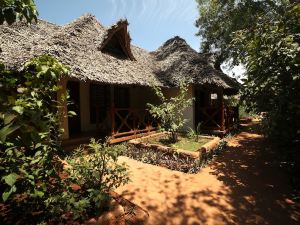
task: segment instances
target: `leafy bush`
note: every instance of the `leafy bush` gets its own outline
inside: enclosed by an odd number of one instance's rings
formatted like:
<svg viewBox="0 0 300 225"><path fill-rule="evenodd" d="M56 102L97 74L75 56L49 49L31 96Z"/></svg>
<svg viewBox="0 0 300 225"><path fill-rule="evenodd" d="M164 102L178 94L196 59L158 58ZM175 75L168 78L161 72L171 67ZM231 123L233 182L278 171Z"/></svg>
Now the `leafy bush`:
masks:
<svg viewBox="0 0 300 225"><path fill-rule="evenodd" d="M262 17L254 27L251 34L244 31L237 32L233 43L238 50L238 54L243 54L243 57L247 58L247 72L248 76L245 85L246 86L242 97L246 102L249 109L258 112L267 112L264 122L266 135L275 140L279 140L284 145L300 141L300 78L300 57L299 32L300 26L299 22L300 16L300 4L293 4L282 7L282 12L277 14L277 18Z"/></svg>
<svg viewBox="0 0 300 225"><path fill-rule="evenodd" d="M247 108L247 107L242 101L241 104L239 106L239 117L242 118L248 118L257 117L258 114L254 112Z"/></svg>
<svg viewBox="0 0 300 225"><path fill-rule="evenodd" d="M17 212L21 218L31 216L33 212L38 212L45 209L44 201L55 191L59 191L62 187L58 173L59 169L58 165L53 164L55 158L63 155L63 151L60 147L60 138L61 131L58 125L59 113L58 113L60 105L56 99L57 90L60 90L56 83L64 74L68 73L68 69L54 59L48 56L42 56L26 64L23 72L6 71L3 65L0 70L0 103L1 107L0 116L0 166L1 181L0 179L2 200L8 205L12 206L12 212Z"/></svg>
<svg viewBox="0 0 300 225"><path fill-rule="evenodd" d="M60 115L61 103L67 101L67 94L61 99L57 99L57 92L60 88L57 83L69 70L51 56L41 56L26 64L22 72L7 71L4 66L0 66L0 162L0 191L3 203L9 207L9 212L5 218L4 223L25 223L33 224L43 221L50 221L58 222L66 219L70 220L77 219L81 220L92 211L99 211L98 207L102 207L107 197L107 192L128 180L125 173L125 167L114 164L119 151L110 147L101 145L94 141L89 146L90 151L95 154L84 159L80 158L76 160L68 159L72 169L65 171L61 162L65 155L64 151L61 147L61 135L62 131L59 127L60 118L67 115ZM80 190L74 189L74 184L82 186Z"/></svg>
<svg viewBox="0 0 300 225"><path fill-rule="evenodd" d="M93 139L92 138L90 144L85 147L81 147L75 151L72 155L66 158L67 165L65 170L66 174L66 178L63 180L67 189L57 195L52 196L46 200L47 207L52 211L50 213L58 216L63 214L70 217L70 219L83 219L88 217L86 216L98 216L108 205L108 200L110 199L109 192L122 185L128 183L129 179L126 165L117 163L118 156L122 153L123 149L122 146L109 146L104 143L100 143ZM78 191L74 191L74 184L78 185L77 187ZM88 154L83 154L86 150Z"/></svg>
<svg viewBox="0 0 300 225"><path fill-rule="evenodd" d="M266 1L248 0L236 1L238 0L223 1L197 0L200 14L197 24L199 28L199 34L202 38L202 50L217 53L216 66L220 66L222 62L228 61L232 66L241 64L244 65L246 70L244 82L244 87L241 98L246 104L248 111L257 113L266 112L266 116L263 120L264 126L264 133L270 138L281 145L284 153L292 149L291 157L295 163L300 161L300 75L300 40L299 36L300 24L300 6L299 1L295 0ZM298 171L300 171L300 165L298 164ZM243 20L239 19L243 16Z"/></svg>
<svg viewBox="0 0 300 225"><path fill-rule="evenodd" d="M187 121L183 118L183 113L187 107L191 106L193 99L189 99L187 95L188 89L188 85L184 83L181 83L179 89L179 94L175 97L169 99L165 97L160 87L154 87L155 94L157 95L161 102L161 104L156 106L149 103L148 105L150 109L149 111L154 118L159 120L162 130L169 132L171 133L170 140L176 142L178 137L177 134L180 128L182 128Z"/></svg>

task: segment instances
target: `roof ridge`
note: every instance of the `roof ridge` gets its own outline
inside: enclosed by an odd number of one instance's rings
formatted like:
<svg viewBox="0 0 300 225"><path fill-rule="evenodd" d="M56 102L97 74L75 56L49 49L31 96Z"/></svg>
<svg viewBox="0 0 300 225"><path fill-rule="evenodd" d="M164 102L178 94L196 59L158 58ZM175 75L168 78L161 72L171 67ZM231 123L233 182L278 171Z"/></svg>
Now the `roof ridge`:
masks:
<svg viewBox="0 0 300 225"><path fill-rule="evenodd" d="M47 24L56 26L61 27L61 25L51 22L48 21L40 18L38 18L38 22L36 23L43 22ZM34 24L36 24L35 22Z"/></svg>
<svg viewBox="0 0 300 225"><path fill-rule="evenodd" d="M101 23L100 23L94 15L90 13L86 13L81 16L77 18L72 21L67 23L68 24L63 25L64 28L74 26L77 24L84 24L90 22L94 22L98 24L102 28L106 30L107 28Z"/></svg>

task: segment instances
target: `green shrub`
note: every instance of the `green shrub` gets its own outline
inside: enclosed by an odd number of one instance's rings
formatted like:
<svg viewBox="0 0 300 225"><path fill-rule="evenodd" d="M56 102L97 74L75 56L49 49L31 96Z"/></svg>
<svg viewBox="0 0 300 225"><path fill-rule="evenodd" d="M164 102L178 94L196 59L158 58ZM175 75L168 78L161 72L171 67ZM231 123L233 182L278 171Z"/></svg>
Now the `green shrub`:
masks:
<svg viewBox="0 0 300 225"><path fill-rule="evenodd" d="M128 183L129 179L126 165L117 163L118 156L120 156L123 150L123 146L111 146L98 142L92 138L89 145L85 147L81 147L75 151L72 155L66 158L67 166L65 171L67 174L64 182L68 188L63 191L63 193L60 193L47 199L47 207L52 211L50 213L58 216L63 214L68 215L73 219L84 219L88 216L96 216L106 209L109 198L109 192L122 185ZM79 190L75 191L73 189L72 184L78 185ZM89 154L83 154L86 150Z"/></svg>

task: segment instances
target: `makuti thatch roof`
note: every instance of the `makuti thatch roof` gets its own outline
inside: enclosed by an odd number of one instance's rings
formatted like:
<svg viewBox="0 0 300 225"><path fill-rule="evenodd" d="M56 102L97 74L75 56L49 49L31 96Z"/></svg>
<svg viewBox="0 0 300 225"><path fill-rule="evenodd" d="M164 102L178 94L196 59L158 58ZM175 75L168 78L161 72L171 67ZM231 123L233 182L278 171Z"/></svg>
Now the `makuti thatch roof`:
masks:
<svg viewBox="0 0 300 225"><path fill-rule="evenodd" d="M0 61L4 63L9 69L21 70L24 63L34 57L46 54L52 55L60 61L71 68L71 76L81 80L90 80L105 83L125 85L137 85L148 86L152 85L169 86L177 85L182 80L201 85L209 84L221 86L225 89L236 89L236 83L226 75L212 67L205 58L198 54L195 50L191 49L183 39L176 37L168 41L156 51L151 53L130 44L130 37L127 30L128 22L125 20L121 20L110 28L106 28L99 23L94 16L88 14L64 26L60 26L40 20L35 24L28 25L23 22L19 22L11 26L3 25L0 26ZM111 48L116 46L119 48L117 54Z"/></svg>
<svg viewBox="0 0 300 225"><path fill-rule="evenodd" d="M234 92L239 89L239 83L222 72L215 69L209 60L211 60L207 54L200 54L193 49L187 44L185 40L177 36L166 42L159 48L155 51L151 53L160 64L160 70L161 78L163 79L171 85L177 85L182 81L194 84L205 85L211 86L210 85L223 87L227 92Z"/></svg>

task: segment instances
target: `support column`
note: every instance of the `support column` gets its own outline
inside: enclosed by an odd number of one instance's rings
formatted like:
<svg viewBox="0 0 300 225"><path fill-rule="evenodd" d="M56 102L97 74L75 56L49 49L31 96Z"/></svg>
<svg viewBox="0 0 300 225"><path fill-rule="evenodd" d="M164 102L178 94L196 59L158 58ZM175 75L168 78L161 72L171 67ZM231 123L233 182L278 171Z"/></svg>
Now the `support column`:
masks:
<svg viewBox="0 0 300 225"><path fill-rule="evenodd" d="M114 86L112 85L110 85L110 107L111 123L111 135L114 135L115 133L115 109L114 94Z"/></svg>
<svg viewBox="0 0 300 225"><path fill-rule="evenodd" d="M221 111L221 131L225 131L225 112L224 101L223 94L223 90L222 88L220 95Z"/></svg>
<svg viewBox="0 0 300 225"><path fill-rule="evenodd" d="M62 99L64 99L63 96L66 95L67 89L67 79L63 79L58 82L58 86L62 87L60 88L62 89L58 90L57 97L60 107L59 109L60 119L60 128L64 129L63 130L63 132L62 139L64 140L69 139L69 132L68 117L68 113L67 102Z"/></svg>

